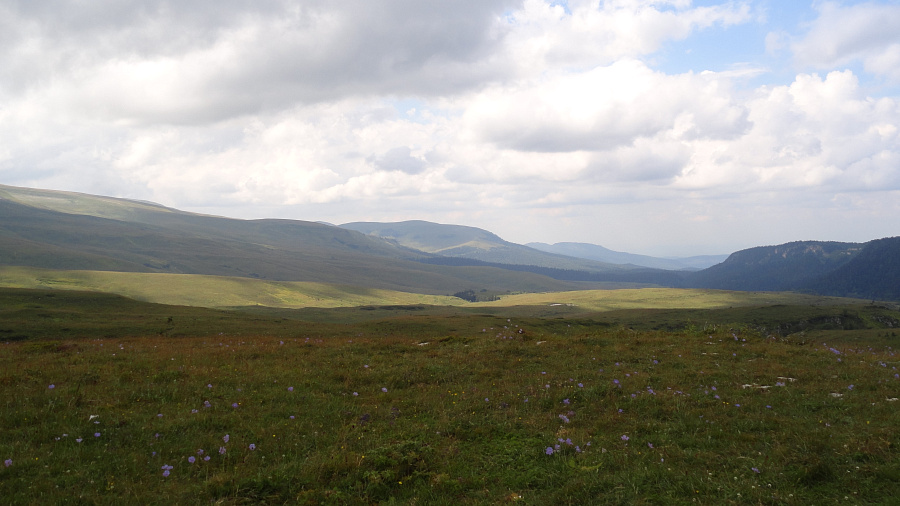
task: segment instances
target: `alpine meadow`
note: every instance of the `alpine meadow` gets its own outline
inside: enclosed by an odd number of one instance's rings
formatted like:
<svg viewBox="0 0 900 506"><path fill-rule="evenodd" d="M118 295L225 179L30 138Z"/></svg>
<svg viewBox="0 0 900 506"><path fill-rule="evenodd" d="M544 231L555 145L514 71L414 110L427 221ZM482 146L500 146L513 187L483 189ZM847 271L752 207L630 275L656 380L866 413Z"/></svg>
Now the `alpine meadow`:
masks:
<svg viewBox="0 0 900 506"><path fill-rule="evenodd" d="M899 505L900 492L900 0L41 0L0 2L0 506L111 505L598 506L613 505Z"/></svg>
<svg viewBox="0 0 900 506"><path fill-rule="evenodd" d="M118 199L4 186L4 216L0 300L2 496L14 504L108 503L425 504L642 504L723 503L806 504L891 502L900 480L897 347L900 318L897 302L840 298L808 291L739 291L668 287L640 282L650 275L677 275L680 284L707 271L662 271L527 251L535 265L492 262L442 262L429 248L413 249L399 240L303 222L226 220ZM436 237L475 251L470 229L451 234L434 224ZM364 280L367 286L310 281L316 273ZM482 247L479 254L508 255L525 246ZM417 281L420 294L397 285ZM569 273L560 280L539 273Z"/></svg>

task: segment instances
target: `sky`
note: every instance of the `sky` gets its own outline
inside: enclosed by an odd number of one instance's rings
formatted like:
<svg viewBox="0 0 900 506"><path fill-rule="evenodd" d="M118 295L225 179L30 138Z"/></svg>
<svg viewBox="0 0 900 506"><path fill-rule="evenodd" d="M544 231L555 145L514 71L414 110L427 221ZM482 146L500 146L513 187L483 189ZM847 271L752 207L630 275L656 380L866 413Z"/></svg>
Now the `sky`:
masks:
<svg viewBox="0 0 900 506"><path fill-rule="evenodd" d="M0 0L0 184L79 192L152 201L183 210L240 218L279 218L331 222L424 220L484 228L512 242L588 242L619 251L664 256L717 254L799 240L867 241L900 233L900 1L525 0L82 0Z"/></svg>

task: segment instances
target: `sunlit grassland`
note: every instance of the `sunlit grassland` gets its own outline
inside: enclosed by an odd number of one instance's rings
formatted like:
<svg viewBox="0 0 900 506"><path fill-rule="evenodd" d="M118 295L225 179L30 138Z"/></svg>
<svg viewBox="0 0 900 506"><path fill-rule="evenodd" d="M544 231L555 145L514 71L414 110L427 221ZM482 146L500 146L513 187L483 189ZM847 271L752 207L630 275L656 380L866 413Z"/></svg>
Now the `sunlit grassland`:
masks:
<svg viewBox="0 0 900 506"><path fill-rule="evenodd" d="M472 303L472 306L486 307L533 306L544 305L551 306L567 306L579 311L606 311L624 309L693 309L772 305L776 304L813 305L860 304L865 301L842 298L807 295L789 292L743 292L718 290L658 288L638 288L640 289L590 290L544 293L529 293L505 295L496 301Z"/></svg>
<svg viewBox="0 0 900 506"><path fill-rule="evenodd" d="M206 307L264 306L289 308L304 307L352 307L368 305L409 304L458 305L464 302L456 297L419 294L388 290L308 282L280 282L234 277L180 274L114 272L110 271L68 271L48 270L24 267L0 267L0 286L31 289L48 288L63 290L85 290L117 294L143 301L167 304Z"/></svg>
<svg viewBox="0 0 900 506"><path fill-rule="evenodd" d="M12 504L100 503L117 504L257 503L344 504L493 504L507 501L528 504L782 504L890 503L900 485L900 430L898 361L889 329L869 329L860 334L885 336L879 347L860 345L856 331L829 331L827 342L778 338L723 325L672 332L593 328L574 322L459 315L449 318L425 317L416 335L403 335L417 319L387 320L287 336L136 337L132 338L28 341L0 344L0 461L0 497Z"/></svg>

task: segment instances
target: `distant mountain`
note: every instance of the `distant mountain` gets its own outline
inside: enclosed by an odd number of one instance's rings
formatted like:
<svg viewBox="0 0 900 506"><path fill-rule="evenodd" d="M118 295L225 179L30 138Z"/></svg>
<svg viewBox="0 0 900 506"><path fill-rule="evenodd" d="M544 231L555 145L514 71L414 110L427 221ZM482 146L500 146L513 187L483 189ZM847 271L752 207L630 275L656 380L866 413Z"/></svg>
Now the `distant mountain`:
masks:
<svg viewBox="0 0 900 506"><path fill-rule="evenodd" d="M681 258L661 258L614 251L598 245L574 242L560 242L552 245L538 242L533 242L525 245L542 251L614 264L621 264L668 270L698 270L712 266L725 260L728 255L710 255Z"/></svg>
<svg viewBox="0 0 900 506"><path fill-rule="evenodd" d="M619 265L541 251L530 247L509 242L488 231L473 227L441 224L418 220L390 223L359 222L340 225L341 228L357 231L372 236L392 241L398 245L446 257L472 260L493 264L514 265L599 273L620 272L632 269L634 267Z"/></svg>
<svg viewBox="0 0 900 506"><path fill-rule="evenodd" d="M667 286L749 291L798 291L873 299L900 300L900 236L862 243L803 241L747 249L733 253L722 262L699 271L668 269L637 267L647 262L665 260L614 252L598 246L567 243L552 246L577 254L606 259L601 261L548 252L505 241L494 234L478 228L413 221L397 223L352 223L338 226L294 220L239 220L184 212L149 202L0 185L0 266L26 266L50 269L201 274L285 281L308 281L431 294L447 294L475 289L498 291L556 291L607 286ZM630 265L615 264L626 260Z"/></svg>
<svg viewBox="0 0 900 506"><path fill-rule="evenodd" d="M573 289L581 286L526 272L516 272L488 267L457 267L426 264L418 261L433 256L389 241L337 227L295 220L239 220L188 213L149 203L74 193L22 188L0 185L0 264L58 269L204 274L290 281L312 281L425 293L446 294L472 288L521 291L545 291Z"/></svg>
<svg viewBox="0 0 900 506"><path fill-rule="evenodd" d="M900 236L869 241L863 248L847 262L818 278L805 284L804 288L821 294L847 296L866 299L887 300L900 300Z"/></svg>
<svg viewBox="0 0 900 506"><path fill-rule="evenodd" d="M701 271L691 274L688 278L688 285L692 287L755 291L776 291L800 289L849 262L864 249L862 244L852 243L812 241L800 241L774 246L767 246L751 248L733 253L723 262Z"/></svg>

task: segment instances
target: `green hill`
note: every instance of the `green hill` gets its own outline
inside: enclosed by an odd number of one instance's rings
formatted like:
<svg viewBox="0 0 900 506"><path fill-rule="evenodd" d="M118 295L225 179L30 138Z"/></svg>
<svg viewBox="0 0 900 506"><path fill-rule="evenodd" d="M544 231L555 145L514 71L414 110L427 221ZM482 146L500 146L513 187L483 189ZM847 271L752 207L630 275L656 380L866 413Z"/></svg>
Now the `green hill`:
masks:
<svg viewBox="0 0 900 506"><path fill-rule="evenodd" d="M50 269L111 271L229 276L279 281L301 281L359 286L431 294L450 294L461 290L484 288L499 291L546 291L576 289L585 285L560 281L530 273L513 272L490 267L457 267L424 264L418 261L431 255L378 238L328 225L294 220L240 220L187 213L148 203L71 193L0 186L0 265L33 267Z"/></svg>
<svg viewBox="0 0 900 506"><path fill-rule="evenodd" d="M475 227L441 224L417 220L391 223L356 222L340 225L341 228L361 232L370 236L392 241L399 245L449 258L466 259L493 264L518 265L595 273L626 272L633 266L618 265L541 251L530 247L509 242L490 232Z"/></svg>

